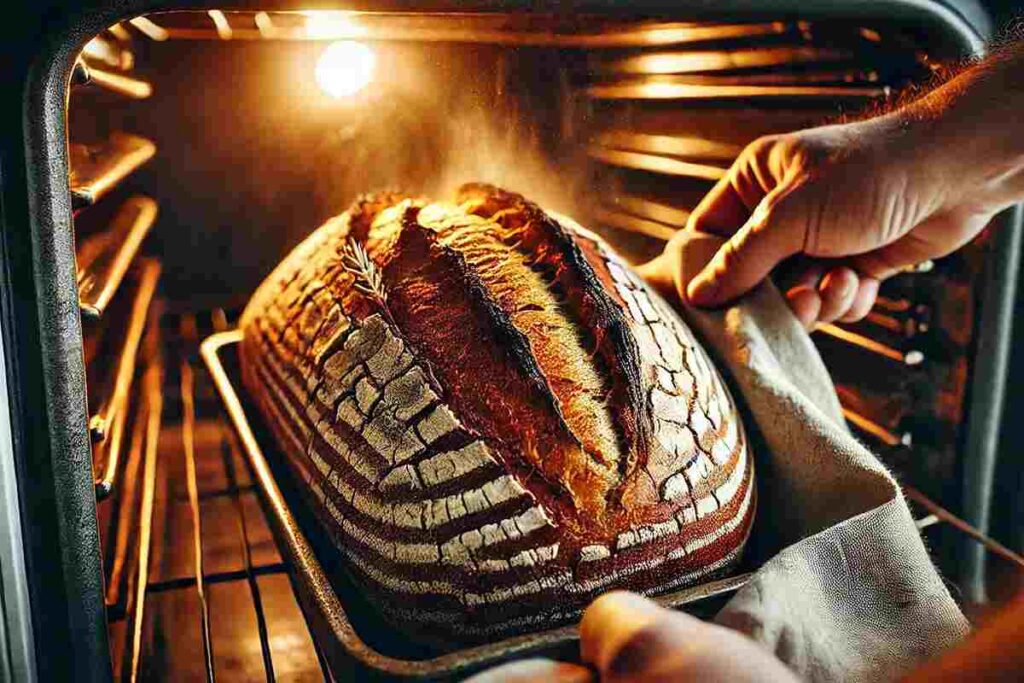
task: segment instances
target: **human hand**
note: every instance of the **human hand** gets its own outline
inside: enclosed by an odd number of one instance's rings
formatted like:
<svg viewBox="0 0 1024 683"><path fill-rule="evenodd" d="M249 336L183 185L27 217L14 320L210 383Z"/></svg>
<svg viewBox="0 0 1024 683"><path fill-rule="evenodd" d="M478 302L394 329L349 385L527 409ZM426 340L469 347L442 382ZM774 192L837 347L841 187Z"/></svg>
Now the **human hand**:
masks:
<svg viewBox="0 0 1024 683"><path fill-rule="evenodd" d="M660 681L683 682L687 681L745 683L769 681L776 683L796 683L797 677L777 659L744 635L720 626L702 621L684 613L664 608L651 600L626 591L614 591L598 598L585 611L580 626L580 654L582 662L590 667L539 659L516 661L478 674L466 683L518 683L522 681L548 681L554 683L585 683L596 680L602 683L656 683Z"/></svg>
<svg viewBox="0 0 1024 683"><path fill-rule="evenodd" d="M653 601L633 593L615 591L598 598L585 611L580 627L581 659L595 668L602 683L619 683L669 681L729 681L733 683L750 683L764 681L783 683L797 681L796 676L770 653L742 634L718 625L702 621L685 613L663 608Z"/></svg>
<svg viewBox="0 0 1024 683"><path fill-rule="evenodd" d="M723 178L692 213L686 231L714 234L728 239L701 272L686 283L675 272L677 293L697 306L711 307L724 304L751 289L788 258L791 278L785 295L793 311L807 328L819 322L859 320L871 309L881 281L921 261L946 255L971 240L1010 200L989 174L970 172L938 157L957 153L928 137L936 131L921 122L908 127L906 118L892 114L880 118L762 138L748 146ZM686 235L680 234L667 245L665 255L640 269L648 277L676 262Z"/></svg>

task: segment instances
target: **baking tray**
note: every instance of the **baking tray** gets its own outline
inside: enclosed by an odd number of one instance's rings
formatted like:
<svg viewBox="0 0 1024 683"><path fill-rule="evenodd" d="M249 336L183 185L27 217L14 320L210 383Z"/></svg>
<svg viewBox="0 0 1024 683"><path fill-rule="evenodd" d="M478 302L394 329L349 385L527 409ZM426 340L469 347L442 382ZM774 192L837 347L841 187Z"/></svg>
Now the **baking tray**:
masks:
<svg viewBox="0 0 1024 683"><path fill-rule="evenodd" d="M546 655L568 661L577 657L578 628L576 624L443 652L405 638L382 622L367 598L348 574L344 559L316 529L316 522L288 465L276 450L257 412L238 389L241 385L237 349L242 336L240 329L213 334L201 344L201 354L213 380L242 451L252 469L254 479L297 596L315 640L336 679L414 677L450 680L516 658ZM729 596L750 580L748 572L656 597L660 604L705 615L713 614Z"/></svg>

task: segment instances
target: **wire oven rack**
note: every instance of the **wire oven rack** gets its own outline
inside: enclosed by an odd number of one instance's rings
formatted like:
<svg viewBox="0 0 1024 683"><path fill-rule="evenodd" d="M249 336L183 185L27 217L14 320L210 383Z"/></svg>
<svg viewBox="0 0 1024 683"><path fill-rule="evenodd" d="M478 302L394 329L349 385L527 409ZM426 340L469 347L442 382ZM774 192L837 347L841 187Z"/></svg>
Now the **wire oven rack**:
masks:
<svg viewBox="0 0 1024 683"><path fill-rule="evenodd" d="M139 402L144 408L159 397L163 423L143 411L126 467L138 472L138 487L151 496L148 511L136 501L133 509L138 521L135 536L121 552L125 559L117 584L122 593L135 593L109 602L114 661L121 680L279 680L337 680L407 676L452 678L515 656L544 654L568 659L574 656L577 629L569 627L445 654L413 658L390 651L387 639L373 633L365 601L335 576L337 558L317 542L316 534L305 535L309 522L286 469L275 467L274 451L266 445L255 413L248 411L244 395L235 390L237 331L229 331L228 317L218 309L209 316L164 317L162 332L162 391L154 384L152 339L146 337ZM973 530L913 489L907 490L923 533L933 540L938 533L967 534L1006 562L999 565L1024 577L1024 560ZM662 598L668 605L684 605L709 615L750 576L745 574ZM201 338L213 332L202 345L202 367L196 353ZM135 501L127 485L117 494Z"/></svg>

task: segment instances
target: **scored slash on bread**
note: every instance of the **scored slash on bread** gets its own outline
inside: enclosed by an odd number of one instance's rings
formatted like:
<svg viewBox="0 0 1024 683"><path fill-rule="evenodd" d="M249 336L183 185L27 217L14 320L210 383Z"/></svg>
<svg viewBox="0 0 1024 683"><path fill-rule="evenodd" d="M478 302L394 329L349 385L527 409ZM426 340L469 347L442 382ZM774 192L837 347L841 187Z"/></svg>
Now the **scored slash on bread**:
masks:
<svg viewBox="0 0 1024 683"><path fill-rule="evenodd" d="M724 384L686 325L600 239L566 218L552 216L519 195L476 183L463 187L451 205L386 193L361 199L345 214L328 222L297 247L258 289L242 317L242 378L288 460L303 479L321 523L390 621L406 631L459 642L544 627L572 618L601 590L618 587L654 593L696 582L736 565L752 524L755 498L753 467L740 418ZM375 278L382 290L376 293L365 278Z"/></svg>

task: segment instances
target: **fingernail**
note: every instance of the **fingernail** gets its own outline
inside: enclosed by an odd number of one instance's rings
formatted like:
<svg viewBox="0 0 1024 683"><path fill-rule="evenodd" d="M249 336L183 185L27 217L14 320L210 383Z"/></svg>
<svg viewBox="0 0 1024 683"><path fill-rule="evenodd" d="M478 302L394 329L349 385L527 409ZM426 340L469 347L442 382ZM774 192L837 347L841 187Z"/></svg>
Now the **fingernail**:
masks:
<svg viewBox="0 0 1024 683"><path fill-rule="evenodd" d="M718 290L718 283L714 277L704 272L702 272L692 279L688 285L686 291L688 301L693 304L699 306L703 306L712 305L715 301Z"/></svg>

